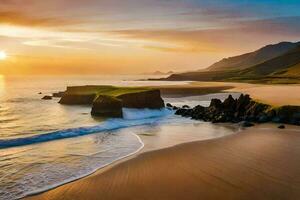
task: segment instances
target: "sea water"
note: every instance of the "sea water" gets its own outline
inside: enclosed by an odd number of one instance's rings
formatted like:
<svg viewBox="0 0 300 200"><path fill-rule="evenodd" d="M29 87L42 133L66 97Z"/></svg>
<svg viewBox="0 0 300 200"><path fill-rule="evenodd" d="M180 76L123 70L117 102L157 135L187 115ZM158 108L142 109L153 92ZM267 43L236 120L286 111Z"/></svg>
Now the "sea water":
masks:
<svg viewBox="0 0 300 200"><path fill-rule="evenodd" d="M59 99L47 100L41 100L41 96L65 90L66 86L75 85L98 85L102 84L123 86L180 84L176 82L159 82L133 81L142 77L125 76L73 77L67 76L65 77L0 77L0 199L16 199L52 188L77 179L92 173L98 169L120 159L138 152L144 145L139 136L147 134L152 135L157 135L156 144L174 140L183 142L197 140L209 139L223 136L233 133L232 129L176 116L173 111L166 109L157 110L143 109L124 109L124 119L113 119L99 120L90 116L90 106L65 106L57 103ZM199 104L206 105L212 97L225 98L228 94L217 94L183 98L169 98L165 100L176 105L195 105Z"/></svg>

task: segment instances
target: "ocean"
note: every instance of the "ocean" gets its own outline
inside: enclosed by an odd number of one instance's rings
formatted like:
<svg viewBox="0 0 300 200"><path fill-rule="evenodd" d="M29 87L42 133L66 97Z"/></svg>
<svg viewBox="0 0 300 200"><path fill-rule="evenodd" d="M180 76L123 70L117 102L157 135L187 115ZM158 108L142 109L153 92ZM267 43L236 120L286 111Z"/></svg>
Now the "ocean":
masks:
<svg viewBox="0 0 300 200"><path fill-rule="evenodd" d="M235 129L180 117L175 115L173 111L166 109L157 110L143 109L124 109L124 118L100 120L92 117L90 113L91 108L87 106L69 106L58 104L58 97L51 100L41 100L42 96L65 90L67 86L84 85L107 85L130 86L163 85L186 84L182 82L165 82L135 81L145 77L139 76L61 76L57 77L49 76L20 76L18 77L0 77L0 200L18 199L28 195L47 190L93 173L98 169L137 152L142 149L144 145L139 135L158 135L157 144L166 140L175 140L185 142L215 138L224 136L234 133ZM208 105L211 98L217 97L223 99L229 94L218 94L180 98L165 98L165 102L180 106L186 104L192 106L200 104Z"/></svg>

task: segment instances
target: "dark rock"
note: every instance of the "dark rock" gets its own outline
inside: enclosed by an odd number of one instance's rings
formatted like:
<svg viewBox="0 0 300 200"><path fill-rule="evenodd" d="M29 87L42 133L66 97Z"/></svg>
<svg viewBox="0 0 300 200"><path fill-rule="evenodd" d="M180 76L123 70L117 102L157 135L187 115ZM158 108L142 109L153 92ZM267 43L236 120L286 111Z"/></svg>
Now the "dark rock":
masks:
<svg viewBox="0 0 300 200"><path fill-rule="evenodd" d="M219 99L212 99L209 107L218 108L220 108L222 105L222 101Z"/></svg>
<svg viewBox="0 0 300 200"><path fill-rule="evenodd" d="M190 107L191 106L185 105L183 105L182 108L189 109Z"/></svg>
<svg viewBox="0 0 300 200"><path fill-rule="evenodd" d="M205 107L198 105L192 109L186 108L178 109L175 114L180 115L186 117L190 117L193 119L214 122L212 123L227 122L231 122L236 123L244 121L242 125L246 127L255 125L251 122L258 123L274 122L277 123L286 123L296 125L300 125L300 106L283 106L278 108L274 108L269 105L263 103L257 102L251 99L249 95L242 95L238 99L234 99L230 94L227 99L225 99L223 103L218 99L212 99L209 107Z"/></svg>
<svg viewBox="0 0 300 200"><path fill-rule="evenodd" d="M266 111L266 114L269 119L274 119L272 118L276 117L276 111L273 109L269 109L271 110Z"/></svg>
<svg viewBox="0 0 300 200"><path fill-rule="evenodd" d="M40 94L42 94L42 92L37 93Z"/></svg>
<svg viewBox="0 0 300 200"><path fill-rule="evenodd" d="M96 98L96 94L72 94L64 93L64 94L60 100L59 102L60 104L73 105L91 105L95 99Z"/></svg>
<svg viewBox="0 0 300 200"><path fill-rule="evenodd" d="M154 89L156 90L151 90L134 93L128 93L115 97L123 101L122 102L123 107L132 108L143 108L156 109L160 109L164 107L164 102L160 94L160 90Z"/></svg>
<svg viewBox="0 0 300 200"><path fill-rule="evenodd" d="M198 120L203 119L204 115L205 108L203 106L197 105L199 106L194 107L191 112L191 116L193 119L197 119Z"/></svg>
<svg viewBox="0 0 300 200"><path fill-rule="evenodd" d="M101 95L97 97L93 103L92 108L91 114L94 116L105 117L121 117L123 116L122 109L122 101L119 99L109 96L103 95Z"/></svg>
<svg viewBox="0 0 300 200"><path fill-rule="evenodd" d="M225 109L233 111L235 109L236 105L236 100L231 96L233 95L229 95L227 99L224 100L223 105L223 106Z"/></svg>
<svg viewBox="0 0 300 200"><path fill-rule="evenodd" d="M196 112L203 112L205 109L206 108L200 105L198 105L196 106L192 109Z"/></svg>
<svg viewBox="0 0 300 200"><path fill-rule="evenodd" d="M129 108L139 108L160 109L164 107L164 102L160 94L160 90L156 89L144 88L139 87L135 88L122 87L108 86L87 85L85 86L77 86L67 87L67 90L64 92L57 92L52 95L56 97L61 97L59 103L63 104L72 105L92 105L92 109L91 114L95 116L112 117L122 117L122 108L126 107ZM168 106L172 106L170 103Z"/></svg>
<svg viewBox="0 0 300 200"><path fill-rule="evenodd" d="M278 122L287 123L291 123L293 124L298 122L299 120L300 122L300 107L298 106L282 106L276 109L275 108L276 115L276 119Z"/></svg>
<svg viewBox="0 0 300 200"><path fill-rule="evenodd" d="M243 121L241 124L242 127L250 127L254 126L254 124L248 121Z"/></svg>
<svg viewBox="0 0 300 200"><path fill-rule="evenodd" d="M172 108L173 107L172 104L168 103L167 102L166 106Z"/></svg>
<svg viewBox="0 0 300 200"><path fill-rule="evenodd" d="M52 96L47 95L42 98L44 100L51 100L52 98Z"/></svg>
<svg viewBox="0 0 300 200"><path fill-rule="evenodd" d="M117 96L116 97L104 95L99 95L93 102L92 110L91 114L94 116L109 117L121 117L123 116L122 112L122 108L124 107L131 108L140 108L159 109L164 107L164 102L160 95L160 91L158 90L150 90L146 91L132 93L128 93ZM184 114L188 116L188 113Z"/></svg>
<svg viewBox="0 0 300 200"><path fill-rule="evenodd" d="M176 115L180 115L183 116L187 114L187 109L182 108L178 108L175 113Z"/></svg>
<svg viewBox="0 0 300 200"><path fill-rule="evenodd" d="M247 106L245 108L245 115L248 116L260 116L258 115L262 116L262 115L267 117L266 112L270 107L269 105L264 104L251 100Z"/></svg>
<svg viewBox="0 0 300 200"><path fill-rule="evenodd" d="M278 128L281 129L285 129L285 125L279 125Z"/></svg>
<svg viewBox="0 0 300 200"><path fill-rule="evenodd" d="M245 111L247 106L250 104L250 100L251 100L249 95L245 95L241 94L239 98L237 100L236 105L236 109L235 109L239 115L243 115Z"/></svg>
<svg viewBox="0 0 300 200"><path fill-rule="evenodd" d="M267 115L268 114L262 114L257 117L257 122L261 123L265 123L271 120L270 119Z"/></svg>
<svg viewBox="0 0 300 200"><path fill-rule="evenodd" d="M179 108L175 106L173 106L173 110L178 110Z"/></svg>
<svg viewBox="0 0 300 200"><path fill-rule="evenodd" d="M59 98L63 97L63 96L65 92L60 91L60 92L53 93L52 96L55 97Z"/></svg>

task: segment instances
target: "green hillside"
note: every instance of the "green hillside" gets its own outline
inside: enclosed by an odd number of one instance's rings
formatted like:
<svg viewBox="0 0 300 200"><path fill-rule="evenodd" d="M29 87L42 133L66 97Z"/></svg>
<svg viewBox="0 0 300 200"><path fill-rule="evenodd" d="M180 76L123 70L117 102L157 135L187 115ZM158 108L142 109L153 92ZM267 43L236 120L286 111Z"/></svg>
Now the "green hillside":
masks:
<svg viewBox="0 0 300 200"><path fill-rule="evenodd" d="M282 76L289 77L300 77L300 63L297 64L287 69L282 70L276 73Z"/></svg>
<svg viewBox="0 0 300 200"><path fill-rule="evenodd" d="M265 62L246 69L241 71L238 76L264 76L281 75L282 72L288 72L290 68L300 63L300 46L299 46L294 49L282 55L272 59Z"/></svg>
<svg viewBox="0 0 300 200"><path fill-rule="evenodd" d="M280 43L266 46L253 52L248 53L241 55L223 59L207 68L208 71L215 71L234 70L240 70L248 68L257 65L274 58L286 53L299 45L300 45L300 42L296 43L288 42L282 42Z"/></svg>
<svg viewBox="0 0 300 200"><path fill-rule="evenodd" d="M264 83L300 83L300 43L288 43L291 44L298 44L297 46L282 54L273 58L258 64L246 67L242 64L241 67L237 67L237 66L233 69L226 67L222 70L212 70L191 72L178 74L174 74L163 80L170 80L174 81L178 80L185 81L189 80L194 81L232 81L241 82ZM282 46L282 43L279 43L277 47ZM234 59L242 58L239 56ZM274 44L273 46L272 46L274 51ZM267 52L271 52L270 50Z"/></svg>

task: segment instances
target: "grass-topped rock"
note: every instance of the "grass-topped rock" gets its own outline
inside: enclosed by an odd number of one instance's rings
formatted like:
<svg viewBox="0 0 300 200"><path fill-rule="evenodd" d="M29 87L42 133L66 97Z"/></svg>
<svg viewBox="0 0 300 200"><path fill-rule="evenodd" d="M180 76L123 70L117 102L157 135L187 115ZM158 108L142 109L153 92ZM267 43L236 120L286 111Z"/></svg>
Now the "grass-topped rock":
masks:
<svg viewBox="0 0 300 200"><path fill-rule="evenodd" d="M92 110L91 114L95 116L112 117L122 117L122 107L131 108L140 108L159 109L164 107L164 102L160 94L160 90L146 87L126 87L104 86L74 86L72 87L67 87L67 89L64 93L59 103L63 104L72 105L92 105Z"/></svg>
<svg viewBox="0 0 300 200"><path fill-rule="evenodd" d="M91 113L93 116L112 117L121 117L123 116L122 111L122 106L123 108L122 101L122 100L116 98L111 96L103 95L99 95L94 101Z"/></svg>

